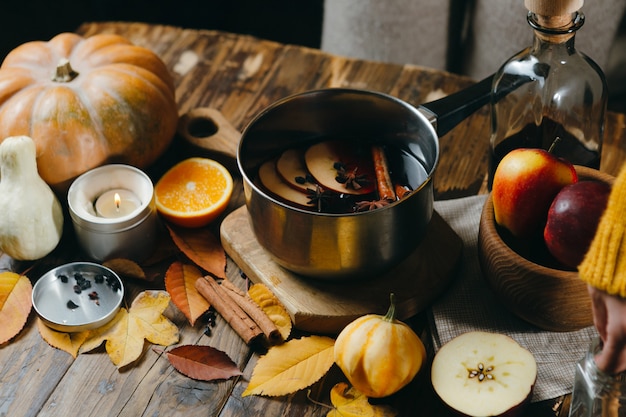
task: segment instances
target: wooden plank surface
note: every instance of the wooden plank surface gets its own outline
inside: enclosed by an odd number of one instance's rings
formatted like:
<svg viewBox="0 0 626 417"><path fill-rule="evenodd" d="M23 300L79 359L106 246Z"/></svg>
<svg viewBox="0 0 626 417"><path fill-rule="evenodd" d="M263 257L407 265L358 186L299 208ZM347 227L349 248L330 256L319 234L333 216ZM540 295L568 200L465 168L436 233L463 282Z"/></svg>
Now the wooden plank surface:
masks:
<svg viewBox="0 0 626 417"><path fill-rule="evenodd" d="M179 374L147 344L141 360L127 369L117 370L102 349L73 359L70 355L50 347L40 338L32 313L24 331L15 339L0 347L0 414L13 417L32 416L240 416L244 415L301 416L325 416L329 410L311 402L304 391L278 398L240 397L261 352L249 349L220 317L210 337L205 335L202 322L192 328L174 307L166 313L181 329L181 343L207 344L227 352L245 373L242 378L210 383L192 380ZM180 115L198 107L211 107L219 110L236 129L241 130L256 113L276 100L291 94L322 87L352 87L387 92L417 106L443 94L450 94L471 84L473 80L425 68L368 62L329 55L316 50L215 31L197 31L165 26L128 23L85 23L76 32L86 36L98 33L116 33L159 54L173 74ZM488 112L482 109L440 139L442 152L434 183L436 199L453 198L485 192L485 175L487 171ZM387 400L404 415L450 415L435 398L429 386L427 369L399 395ZM601 170L615 174L626 157L626 122L623 114L609 114ZM566 415L565 397L533 405L528 415L539 416ZM329 404L328 390L342 376L334 367L328 375L312 387L311 398ZM81 256L72 251L33 266L28 275L34 278L62 261ZM163 271L157 272L152 282L129 281L129 300L144 288L163 288ZM174 150L153 169L156 173L186 154L178 139ZM229 259L227 274L240 287L246 286L238 267ZM231 212L243 204L240 178L235 178L237 191L227 211ZM418 332L427 330L425 316L419 315L410 320Z"/></svg>

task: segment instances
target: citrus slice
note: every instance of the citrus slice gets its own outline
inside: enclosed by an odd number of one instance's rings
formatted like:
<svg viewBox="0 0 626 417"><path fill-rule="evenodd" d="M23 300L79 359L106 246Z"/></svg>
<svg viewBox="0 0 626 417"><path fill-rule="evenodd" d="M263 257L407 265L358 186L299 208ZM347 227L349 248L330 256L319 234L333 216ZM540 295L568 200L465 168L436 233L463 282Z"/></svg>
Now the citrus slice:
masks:
<svg viewBox="0 0 626 417"><path fill-rule="evenodd" d="M214 220L224 211L228 204L233 190L233 180L228 170L221 164L211 159L194 157L182 161L171 168L160 178L155 187L155 201L158 212L168 221L174 224L185 227L200 227L206 225Z"/></svg>

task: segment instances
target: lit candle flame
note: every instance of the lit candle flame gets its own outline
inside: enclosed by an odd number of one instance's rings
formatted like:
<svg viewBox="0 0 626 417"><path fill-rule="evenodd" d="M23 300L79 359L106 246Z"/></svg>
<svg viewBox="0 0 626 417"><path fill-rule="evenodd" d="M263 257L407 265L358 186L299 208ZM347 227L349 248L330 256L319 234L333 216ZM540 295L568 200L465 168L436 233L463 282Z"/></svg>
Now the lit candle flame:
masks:
<svg viewBox="0 0 626 417"><path fill-rule="evenodd" d="M117 193L115 193L114 196L114 200L116 208L116 211L119 211L120 207L121 199L120 195Z"/></svg>

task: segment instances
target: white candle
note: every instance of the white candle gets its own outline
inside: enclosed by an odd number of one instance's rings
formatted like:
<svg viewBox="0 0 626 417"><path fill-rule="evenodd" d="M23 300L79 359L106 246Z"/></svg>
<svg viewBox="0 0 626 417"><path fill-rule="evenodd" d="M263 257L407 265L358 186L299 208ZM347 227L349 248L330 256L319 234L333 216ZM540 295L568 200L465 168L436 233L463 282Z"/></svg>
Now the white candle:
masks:
<svg viewBox="0 0 626 417"><path fill-rule="evenodd" d="M105 192L98 197L95 202L95 206L96 212L99 216L107 218L116 218L128 215L135 211L141 205L141 201L139 199L132 191L125 189L113 189Z"/></svg>

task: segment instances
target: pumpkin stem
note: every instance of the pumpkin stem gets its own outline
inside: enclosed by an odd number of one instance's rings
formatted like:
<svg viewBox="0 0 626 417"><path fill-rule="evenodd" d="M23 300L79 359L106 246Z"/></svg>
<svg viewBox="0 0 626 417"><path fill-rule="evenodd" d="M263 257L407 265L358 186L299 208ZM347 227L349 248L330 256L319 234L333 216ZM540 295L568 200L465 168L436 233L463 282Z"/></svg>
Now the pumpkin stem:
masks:
<svg viewBox="0 0 626 417"><path fill-rule="evenodd" d="M80 74L74 70L71 66L69 61L65 58L61 58L56 68L55 73L52 78L52 81L65 83L71 81Z"/></svg>
<svg viewBox="0 0 626 417"><path fill-rule="evenodd" d="M388 310L386 314L382 319L389 322L393 322L395 319L395 294L391 292L390 297L390 305Z"/></svg>

